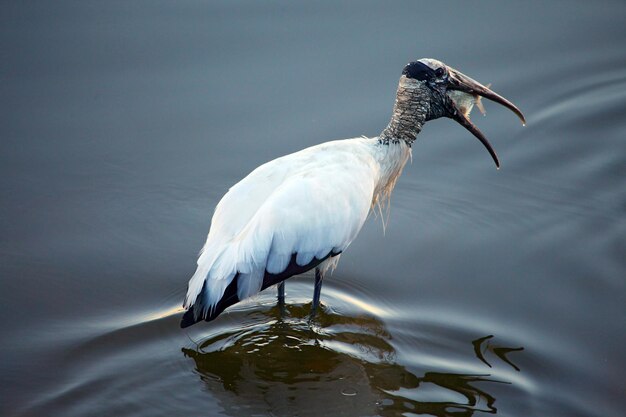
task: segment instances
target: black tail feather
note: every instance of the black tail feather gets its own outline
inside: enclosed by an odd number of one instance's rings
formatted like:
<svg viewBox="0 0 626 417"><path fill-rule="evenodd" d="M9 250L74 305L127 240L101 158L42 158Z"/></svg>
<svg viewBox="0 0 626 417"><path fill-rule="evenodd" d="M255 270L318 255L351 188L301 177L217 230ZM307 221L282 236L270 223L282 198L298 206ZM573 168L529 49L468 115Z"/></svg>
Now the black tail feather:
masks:
<svg viewBox="0 0 626 417"><path fill-rule="evenodd" d="M204 308L203 301L203 297L199 296L195 304L188 309L183 316L180 324L181 328L185 328L204 320L208 322L213 320L223 312L228 307L239 302L240 301L237 295L237 285L238 273L227 287L222 298L214 308L208 310L208 313L206 317L202 317L202 311ZM201 295L205 292L206 281L200 293Z"/></svg>
<svg viewBox="0 0 626 417"><path fill-rule="evenodd" d="M213 320L223 312L227 308L239 302L240 300L237 294L237 289L238 273L227 287L222 298L213 309L209 309L207 317L202 317L201 311L204 309L203 302L205 298L199 295L196 303L185 312L180 323L181 328L185 328L204 320L208 322ZM271 286L279 283L294 275L303 273L316 267L327 258L339 255L342 252L332 252L332 251L321 259L314 258L308 265L301 266L296 263L297 254L293 254L288 266L283 272L276 274L265 273L261 291ZM205 283L200 294L204 294L206 282Z"/></svg>

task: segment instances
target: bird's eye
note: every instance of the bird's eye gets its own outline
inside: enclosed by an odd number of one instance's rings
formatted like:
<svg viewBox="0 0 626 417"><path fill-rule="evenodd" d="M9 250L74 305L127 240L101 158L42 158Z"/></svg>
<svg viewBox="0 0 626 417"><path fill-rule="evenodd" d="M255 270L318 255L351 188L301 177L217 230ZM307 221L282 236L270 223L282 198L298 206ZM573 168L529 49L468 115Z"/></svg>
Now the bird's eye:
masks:
<svg viewBox="0 0 626 417"><path fill-rule="evenodd" d="M436 77L440 78L441 77L445 74L445 70L442 68L440 67L436 69L435 72Z"/></svg>

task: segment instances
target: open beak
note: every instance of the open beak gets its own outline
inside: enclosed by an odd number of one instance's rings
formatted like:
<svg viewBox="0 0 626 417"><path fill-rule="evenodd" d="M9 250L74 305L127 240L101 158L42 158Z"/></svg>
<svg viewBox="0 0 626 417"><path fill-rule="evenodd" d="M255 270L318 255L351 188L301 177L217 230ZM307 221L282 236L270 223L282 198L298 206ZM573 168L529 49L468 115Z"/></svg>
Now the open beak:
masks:
<svg viewBox="0 0 626 417"><path fill-rule="evenodd" d="M506 107L515 113L525 126L525 119L522 113L513 103L474 80L458 71L448 66L449 76L448 90L458 90L475 96L477 95L498 103ZM448 113L446 116L453 119L463 126L475 136L485 147L489 152L498 168L500 166L499 161L494 149L486 138L482 133L464 114L454 102L451 98L448 102Z"/></svg>

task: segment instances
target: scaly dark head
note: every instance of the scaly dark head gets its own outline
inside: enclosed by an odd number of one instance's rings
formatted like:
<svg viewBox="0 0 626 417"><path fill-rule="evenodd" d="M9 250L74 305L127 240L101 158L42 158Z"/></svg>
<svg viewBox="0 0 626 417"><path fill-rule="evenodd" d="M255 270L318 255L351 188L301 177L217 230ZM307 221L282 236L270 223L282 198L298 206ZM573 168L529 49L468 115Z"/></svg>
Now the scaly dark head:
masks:
<svg viewBox="0 0 626 417"><path fill-rule="evenodd" d="M500 104L512 110L525 125L525 118L519 109L511 102L469 77L437 60L424 58L407 64L403 70L402 75L410 79L422 82L429 89L431 98L430 111L425 120L432 120L441 117L447 117L456 121L472 133L487 148L497 167L499 167L499 160L492 146L482 133L469 119L461 107L460 99L463 95L454 92L461 92L475 97L480 96Z"/></svg>

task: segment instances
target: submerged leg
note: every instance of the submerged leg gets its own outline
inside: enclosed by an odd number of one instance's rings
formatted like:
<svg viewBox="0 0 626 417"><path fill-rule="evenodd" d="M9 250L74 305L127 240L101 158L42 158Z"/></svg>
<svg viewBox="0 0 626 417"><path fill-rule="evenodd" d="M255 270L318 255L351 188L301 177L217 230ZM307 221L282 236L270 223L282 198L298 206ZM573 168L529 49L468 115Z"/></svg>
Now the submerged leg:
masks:
<svg viewBox="0 0 626 417"><path fill-rule="evenodd" d="M277 289L278 294L277 295L278 305L282 307L285 303L285 282L283 281L278 284Z"/></svg>
<svg viewBox="0 0 626 417"><path fill-rule="evenodd" d="M317 308L319 305L321 291L322 285L323 276L319 268L315 268L315 282L314 291L311 310L311 316L310 314L311 320L315 316Z"/></svg>

